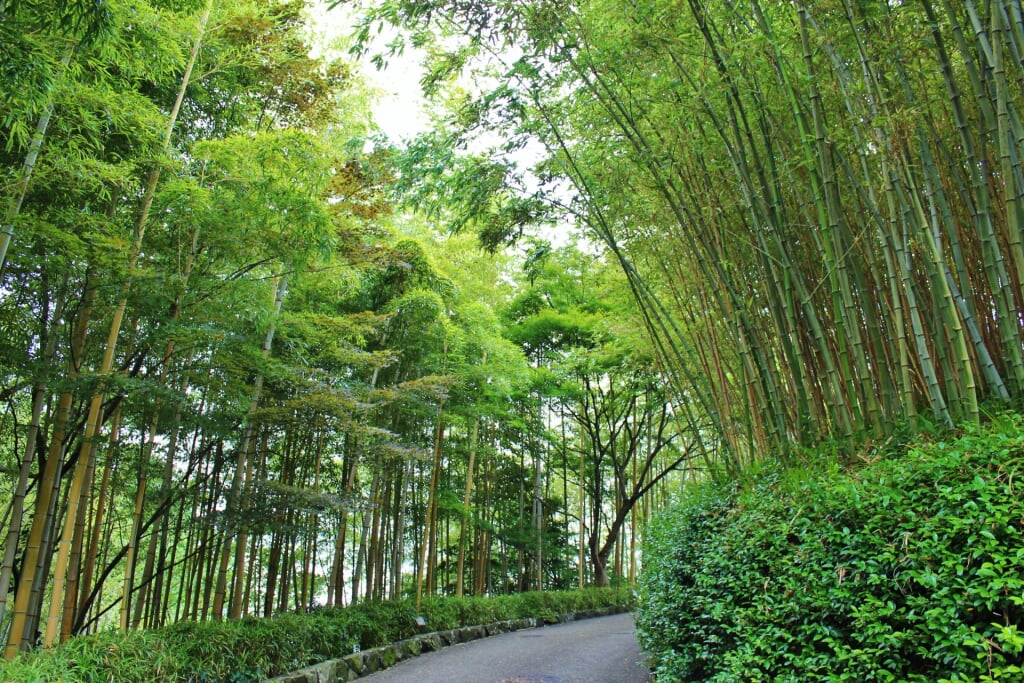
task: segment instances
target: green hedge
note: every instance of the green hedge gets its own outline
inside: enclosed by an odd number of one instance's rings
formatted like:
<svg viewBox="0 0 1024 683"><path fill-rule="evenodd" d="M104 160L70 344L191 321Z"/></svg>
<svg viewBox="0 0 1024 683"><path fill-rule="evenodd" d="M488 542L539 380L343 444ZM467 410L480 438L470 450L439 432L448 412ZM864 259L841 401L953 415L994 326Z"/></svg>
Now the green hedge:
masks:
<svg viewBox="0 0 1024 683"><path fill-rule="evenodd" d="M948 440L920 444L852 471L815 474L768 468L744 489L712 484L699 486L648 530L638 620L642 643L652 657L660 683L675 681L749 682L768 681L919 681L923 682L1024 681L1024 607L1024 424L1014 415Z"/></svg>
<svg viewBox="0 0 1024 683"><path fill-rule="evenodd" d="M357 643L363 650L401 640L416 634L415 616L425 617L428 630L439 630L525 617L544 617L566 612L631 605L633 598L630 590L588 589L584 590L518 594L488 598L431 598L424 600L418 612L411 601L367 602L348 608L322 608L309 615L284 614L268 619L247 619L225 622L184 622L158 630L124 633L111 630L95 636L79 637L56 649L21 655L12 662L0 665L0 683L208 683L216 681L250 683L351 653Z"/></svg>

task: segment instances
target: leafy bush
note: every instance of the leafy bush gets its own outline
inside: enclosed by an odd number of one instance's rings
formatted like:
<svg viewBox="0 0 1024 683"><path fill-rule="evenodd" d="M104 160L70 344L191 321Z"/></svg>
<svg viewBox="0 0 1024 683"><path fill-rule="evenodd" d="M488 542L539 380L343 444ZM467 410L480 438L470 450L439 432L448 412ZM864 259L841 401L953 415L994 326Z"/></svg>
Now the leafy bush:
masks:
<svg viewBox="0 0 1024 683"><path fill-rule="evenodd" d="M74 638L60 648L21 655L15 661L0 665L0 682L23 683L208 683L224 681L231 683L252 683L315 663L351 653L357 643L363 650L408 638L416 633L415 616L424 616L430 630L441 630L496 621L570 611L565 605L579 605L581 609L632 604L632 595L626 590L591 589L574 591L519 594L489 598L425 598L418 613L411 601L381 601L361 603L347 608L322 608L309 615L283 614L272 618L222 622L183 622L158 630L126 633L110 631L98 635Z"/></svg>
<svg viewBox="0 0 1024 683"><path fill-rule="evenodd" d="M163 635L170 646L188 665L188 680L200 682L213 681L256 681L335 656L338 651L350 652L357 637L351 616L333 619L319 615L282 614L272 619L246 619L234 622L182 622L156 632Z"/></svg>
<svg viewBox="0 0 1024 683"><path fill-rule="evenodd" d="M924 443L851 472L813 473L766 468L748 488L709 483L696 489L648 530L638 623L643 644L653 658L660 681L951 681L1024 681L1024 635L1019 631L1024 615L1024 426L1018 415L969 431L950 442Z"/></svg>

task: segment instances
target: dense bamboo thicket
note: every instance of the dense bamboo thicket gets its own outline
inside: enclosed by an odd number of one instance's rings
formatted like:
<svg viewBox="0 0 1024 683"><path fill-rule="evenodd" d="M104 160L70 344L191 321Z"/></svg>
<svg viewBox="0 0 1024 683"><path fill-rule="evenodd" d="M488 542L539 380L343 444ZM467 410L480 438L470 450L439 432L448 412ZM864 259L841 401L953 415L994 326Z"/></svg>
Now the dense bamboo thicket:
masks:
<svg viewBox="0 0 1024 683"><path fill-rule="evenodd" d="M0 188L3 200L0 287L0 513L5 536L0 574L0 623L8 655L99 629L157 627L174 621L234 619L372 599L447 594L484 595L635 578L639 524L664 497L670 475L689 462L689 452L665 400L652 359L615 344L615 326L630 327L615 299L622 286L603 261L566 246L553 259L532 259L529 278L522 275L522 260L484 254L472 239L436 237L425 219L395 213L387 190L396 178L395 151L373 136L368 89L336 45L313 50L303 1L119 0L61 2L0 3Z"/></svg>
<svg viewBox="0 0 1024 683"><path fill-rule="evenodd" d="M389 3L374 17L400 22L417 37L430 28L464 36L463 48L436 61L431 77L439 80L479 63L503 75L498 86L459 108L459 137L494 128L514 140L541 139L549 155L534 171L543 198L585 222L626 272L666 371L705 448L720 452L734 469L761 454L791 452L793 445L832 440L842 448L888 436L896 427L976 421L986 405L1020 402L1024 388L1023 142L1024 15L1019 0L777 2L770 0L688 1L553 0L539 3ZM501 239L515 232L485 229L483 236Z"/></svg>
<svg viewBox="0 0 1024 683"><path fill-rule="evenodd" d="M0 617L8 654L112 625L130 629L182 620L230 619L385 597L496 593L633 579L643 520L664 500L675 475L723 466L735 474L757 458L851 453L899 431L977 421L991 408L1024 400L1024 13L1019 0L672 1L368 2L361 38L368 41L378 20L396 23L429 55L424 85L453 116L400 150L373 136L367 87L336 45L312 51L306 4L300 0L76 0L0 3L0 164L3 222L0 232L0 471L5 538L0 576ZM524 240L532 225L560 220L585 226L590 242ZM496 258L459 235L437 236L440 226L477 232L487 248L518 241L519 251Z"/></svg>

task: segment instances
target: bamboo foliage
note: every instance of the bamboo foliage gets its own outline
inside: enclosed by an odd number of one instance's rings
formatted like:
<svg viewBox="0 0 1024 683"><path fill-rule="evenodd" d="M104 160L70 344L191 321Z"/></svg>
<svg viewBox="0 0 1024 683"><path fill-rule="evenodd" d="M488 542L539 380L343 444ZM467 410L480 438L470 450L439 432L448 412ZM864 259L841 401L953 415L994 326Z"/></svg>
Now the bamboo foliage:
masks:
<svg viewBox="0 0 1024 683"><path fill-rule="evenodd" d="M501 104L503 115L481 105L460 115L476 126L537 137L549 150L540 175L564 177L573 187L573 199L553 201L591 230L627 272L653 342L675 381L677 402L697 404L716 424L715 443L727 447L736 464L772 452L785 456L793 441L837 440L848 445L883 438L902 423L978 421L985 405L1019 401L1022 342L1021 207L1021 91L1009 86L1021 77L1021 7L1018 1L890 3L843 0L815 3L736 0L717 4L592 0L583 2L497 3L481 12L453 3L386 3L407 26L425 28L442 8L450 23L460 28L482 63L505 68L504 87L481 95L481 102ZM511 61L499 45L521 46Z"/></svg>
<svg viewBox="0 0 1024 683"><path fill-rule="evenodd" d="M65 528L61 536L59 553L53 579L52 600L43 643L48 647L57 642L57 627L62 624L61 639L66 639L70 634L73 612L70 608L63 611L63 620L60 607L62 599L71 607L77 600L75 575L81 548L84 518L80 518L83 500L88 505L88 492L95 469L95 444L99 435L100 416L104 400L103 394L96 394L91 400L83 438L84 449L79 458L68 496ZM123 284L120 299L113 314L104 350L102 364L98 371L102 375L110 373L113 365L115 350L127 304L128 295L131 285L131 274L137 266L160 173L156 166L148 175L128 256L127 272L129 276ZM175 125L189 82L213 3L208 1L199 22L198 33L189 60L185 68L174 104L168 116L163 142L163 151L169 150ZM72 582L65 591L65 581L69 566L72 570Z"/></svg>

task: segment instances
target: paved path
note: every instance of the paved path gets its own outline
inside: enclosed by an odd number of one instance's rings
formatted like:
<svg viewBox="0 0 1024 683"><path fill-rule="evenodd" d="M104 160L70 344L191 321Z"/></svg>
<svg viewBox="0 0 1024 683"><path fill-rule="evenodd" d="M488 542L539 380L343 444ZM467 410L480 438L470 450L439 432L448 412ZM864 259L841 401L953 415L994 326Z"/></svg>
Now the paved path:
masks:
<svg viewBox="0 0 1024 683"><path fill-rule="evenodd" d="M634 635L633 615L621 614L518 631L460 644L407 660L388 670L360 679L360 683L644 683L652 680Z"/></svg>

